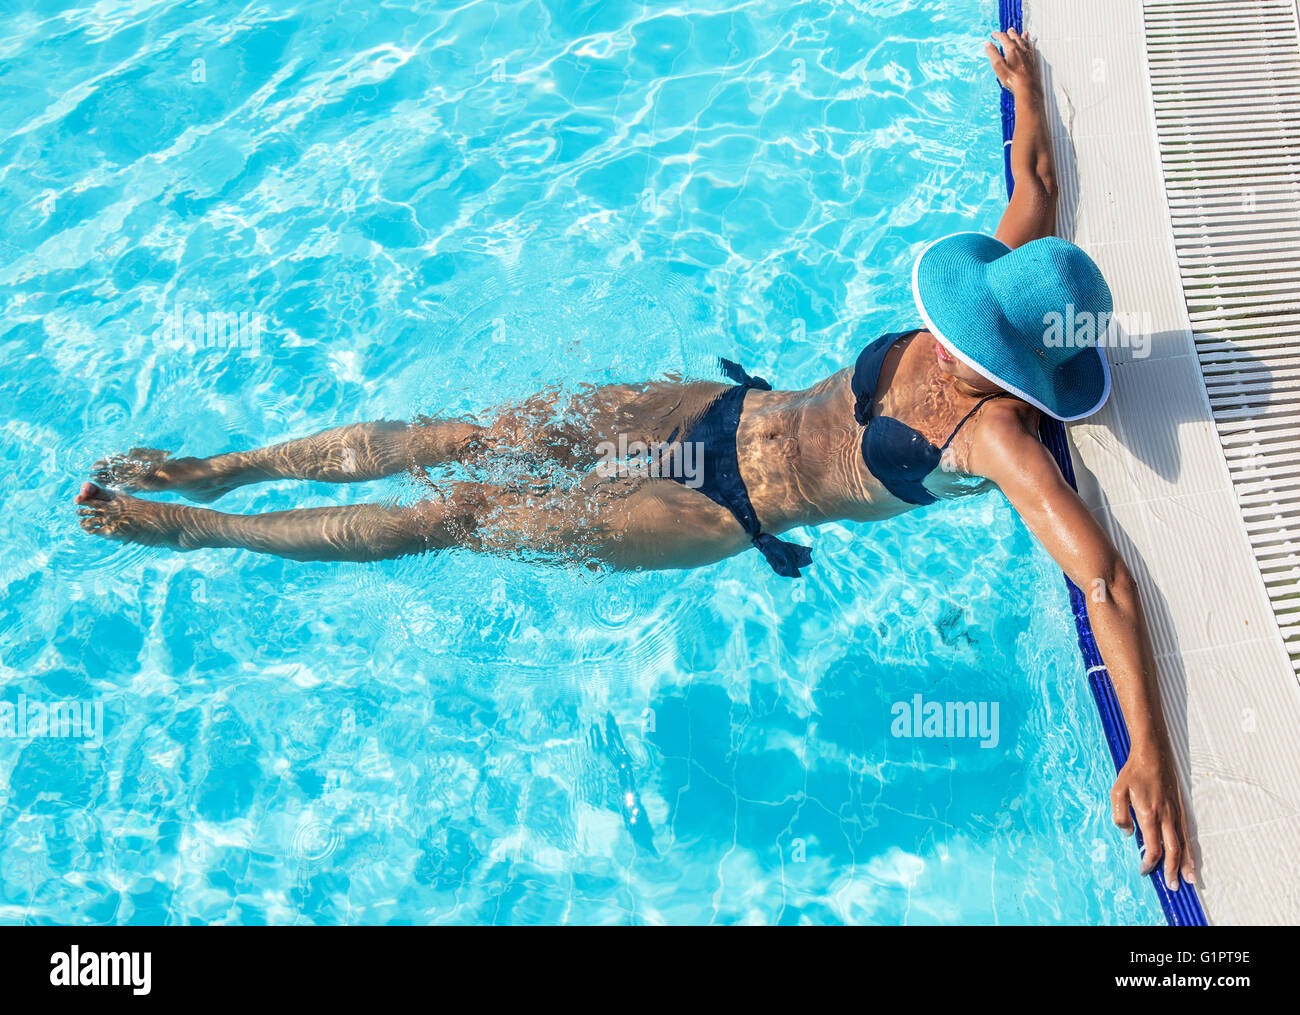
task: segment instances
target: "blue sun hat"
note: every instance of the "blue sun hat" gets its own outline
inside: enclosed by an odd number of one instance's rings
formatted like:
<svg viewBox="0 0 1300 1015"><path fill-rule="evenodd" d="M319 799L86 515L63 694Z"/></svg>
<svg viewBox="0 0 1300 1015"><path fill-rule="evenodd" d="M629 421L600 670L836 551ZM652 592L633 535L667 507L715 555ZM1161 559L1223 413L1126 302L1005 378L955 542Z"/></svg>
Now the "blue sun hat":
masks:
<svg viewBox="0 0 1300 1015"><path fill-rule="evenodd" d="M1104 404L1110 392L1110 372L1100 344L1106 343L1113 307L1111 292L1097 265L1081 248L1055 237L1039 239L1015 249L982 233L958 233L931 243L916 260L913 273L913 296L926 326L951 354L1008 392L1060 420L1073 421L1090 415Z"/></svg>

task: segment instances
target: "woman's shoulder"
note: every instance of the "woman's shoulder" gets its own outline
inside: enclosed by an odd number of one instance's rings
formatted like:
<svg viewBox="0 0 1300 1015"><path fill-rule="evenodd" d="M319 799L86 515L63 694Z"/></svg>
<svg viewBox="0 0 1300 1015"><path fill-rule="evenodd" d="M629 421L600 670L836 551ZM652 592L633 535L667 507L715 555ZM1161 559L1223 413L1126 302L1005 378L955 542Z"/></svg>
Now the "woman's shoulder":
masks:
<svg viewBox="0 0 1300 1015"><path fill-rule="evenodd" d="M1007 397L993 399L984 405L977 424L970 438L970 463L972 472L996 480L1008 471L1035 464L1038 458L1047 453L1039 437L1041 414L1037 408L1019 399Z"/></svg>

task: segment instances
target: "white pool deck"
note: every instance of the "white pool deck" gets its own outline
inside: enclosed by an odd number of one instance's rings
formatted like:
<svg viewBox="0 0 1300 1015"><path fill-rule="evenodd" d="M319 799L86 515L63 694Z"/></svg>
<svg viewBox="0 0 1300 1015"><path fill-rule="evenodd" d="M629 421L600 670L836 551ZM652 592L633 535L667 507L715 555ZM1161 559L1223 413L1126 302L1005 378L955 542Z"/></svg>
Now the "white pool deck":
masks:
<svg viewBox="0 0 1300 1015"><path fill-rule="evenodd" d="M1289 246L1288 229L1300 230L1300 177L1285 167L1261 180L1250 179L1271 157L1245 139L1300 136L1293 115L1300 110L1300 95L1245 114L1236 111L1234 93L1252 94L1252 79L1276 89L1287 69L1264 55L1284 51L1296 17L1293 0L1025 0L1026 30L1037 40L1044 66L1062 194L1061 235L1085 247L1105 270L1119 311L1138 315L1150 354L1112 348L1113 396L1102 412L1069 430L1082 495L1103 521L1138 577L1156 648L1160 684L1190 801L1202 903L1213 924L1300 924L1300 687L1284 633L1296 591L1298 495L1274 492L1295 485L1300 444L1291 421L1299 418L1300 358L1300 295L1273 280L1300 274L1300 244ZM1274 311L1257 320L1252 314L1205 313L1197 278L1229 261L1240 262L1208 284L1216 296L1270 299ZM1170 96L1169 61L1175 62L1179 102L1219 103L1231 115L1218 126L1156 111L1156 96ZM1233 412L1232 385L1261 373L1269 384L1259 412ZM1271 43L1255 27L1242 40L1212 39L1222 27L1252 16L1272 26ZM1256 195L1273 218L1234 221L1233 203L1257 214ZM1253 349L1253 375L1238 373L1232 358ZM1218 195L1197 187L1198 176L1224 182ZM1221 377L1206 349L1227 349ZM1186 129L1185 145L1171 141L1171 130ZM1205 212L1197 202L1217 201L1218 211ZM1234 228L1215 237L1224 216ZM1249 125L1235 137L1231 122Z"/></svg>

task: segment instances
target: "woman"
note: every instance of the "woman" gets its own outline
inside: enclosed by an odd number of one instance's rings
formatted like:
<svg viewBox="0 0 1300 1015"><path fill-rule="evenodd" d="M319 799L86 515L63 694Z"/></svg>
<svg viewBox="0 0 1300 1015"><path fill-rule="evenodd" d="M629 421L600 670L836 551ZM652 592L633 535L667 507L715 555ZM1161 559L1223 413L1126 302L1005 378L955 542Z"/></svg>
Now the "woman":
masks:
<svg viewBox="0 0 1300 1015"><path fill-rule="evenodd" d="M1045 323L1052 313L1106 320L1111 296L1098 269L1081 250L1054 237L1056 183L1035 52L1014 30L986 45L993 70L1016 101L1017 127L1011 150L1016 189L995 237L963 233L934 242L916 261L912 288L924 326L884 336L864 349L856 364L803 391L777 391L724 360L734 384L705 383L586 388L569 405L541 395L484 425L437 420L349 425L277 446L199 460L143 449L103 462L76 498L84 529L102 536L179 548L235 547L300 559L375 560L448 547L500 553L524 553L622 568L690 568L714 563L755 545L779 574L795 577L811 560L810 549L776 538L783 530L835 520L874 521L941 499L969 496L996 484L1070 579L1089 591L1089 617L1127 720L1133 749L1112 790L1113 820L1132 833L1131 807L1145 838L1144 874L1163 864L1167 884L1194 880L1178 783L1159 699L1153 654L1135 583L1110 540L1079 499L1037 437L1040 411L1067 421L1088 415L1104 403L1110 386L1105 360L1096 347L1049 340ZM528 451L562 466L590 470L611 446L630 440L659 449L651 467L596 468L571 489L461 481L412 506L359 505L243 516L134 498L103 486L176 491L208 501L242 484L287 478L350 483L450 462L471 464Z"/></svg>

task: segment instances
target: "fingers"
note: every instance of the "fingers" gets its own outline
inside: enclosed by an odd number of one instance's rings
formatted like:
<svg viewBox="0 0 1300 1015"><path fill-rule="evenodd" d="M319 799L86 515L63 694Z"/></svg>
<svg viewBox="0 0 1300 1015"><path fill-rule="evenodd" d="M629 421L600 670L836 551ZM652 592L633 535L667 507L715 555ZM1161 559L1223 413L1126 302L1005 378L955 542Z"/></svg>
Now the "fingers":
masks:
<svg viewBox="0 0 1300 1015"><path fill-rule="evenodd" d="M990 61L993 71L1003 85L1006 85L1011 72L1000 51L992 42L985 43L985 49Z"/></svg>
<svg viewBox="0 0 1300 1015"><path fill-rule="evenodd" d="M1171 891L1177 891L1179 886L1179 876L1184 860L1185 846L1183 838L1179 835L1178 828L1172 819L1166 818L1161 829L1163 841L1165 845L1164 868L1164 877L1166 885Z"/></svg>
<svg viewBox="0 0 1300 1015"><path fill-rule="evenodd" d="M1196 884L1195 860L1192 854L1190 837L1188 834L1186 812L1184 811L1180 818L1181 838L1184 848L1184 857L1182 867L1182 874L1183 880L1192 885Z"/></svg>
<svg viewBox="0 0 1300 1015"><path fill-rule="evenodd" d="M1140 872L1142 876L1147 876L1157 869L1165 854L1165 847L1160 822L1156 820L1156 811L1133 800L1125 784L1117 782L1111 797L1113 822L1128 834L1132 834L1134 828L1132 814L1136 814L1137 826L1141 833L1143 851Z"/></svg>
<svg viewBox="0 0 1300 1015"><path fill-rule="evenodd" d="M1127 790L1123 788L1117 783L1111 793L1112 818L1115 825L1125 832L1129 836L1133 835L1134 829Z"/></svg>
<svg viewBox="0 0 1300 1015"><path fill-rule="evenodd" d="M992 37L997 41L1001 52L1010 66L1022 60L1032 61L1034 56L1033 46L1028 37L1021 34L1011 27L1007 32L1000 31L992 33Z"/></svg>
<svg viewBox="0 0 1300 1015"><path fill-rule="evenodd" d="M1195 884L1195 870L1187 828L1187 815L1180 803L1176 776L1168 772L1165 784L1151 778L1151 772L1142 768L1133 769L1127 764L1119 774L1111 791L1112 822L1128 834L1133 834L1135 821L1142 843L1141 875L1145 877L1159 870L1169 891L1178 891L1180 877L1189 884Z"/></svg>
<svg viewBox="0 0 1300 1015"><path fill-rule="evenodd" d="M992 32L992 39L996 41L996 45L992 42L986 43L985 50L996 75L1004 88L1013 89L1015 80L1023 73L1034 74L1034 51L1028 39L1013 28L1006 31Z"/></svg>
<svg viewBox="0 0 1300 1015"><path fill-rule="evenodd" d="M1162 835L1161 826L1153 809L1135 802L1134 809L1143 842L1141 873L1144 877L1157 869L1165 851L1165 845Z"/></svg>
<svg viewBox="0 0 1300 1015"><path fill-rule="evenodd" d="M1012 26L1005 34L1008 39L1014 46L1017 51L1022 53L1029 54L1033 52L1033 45L1027 36L1020 33Z"/></svg>

